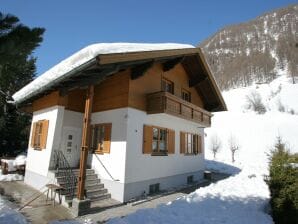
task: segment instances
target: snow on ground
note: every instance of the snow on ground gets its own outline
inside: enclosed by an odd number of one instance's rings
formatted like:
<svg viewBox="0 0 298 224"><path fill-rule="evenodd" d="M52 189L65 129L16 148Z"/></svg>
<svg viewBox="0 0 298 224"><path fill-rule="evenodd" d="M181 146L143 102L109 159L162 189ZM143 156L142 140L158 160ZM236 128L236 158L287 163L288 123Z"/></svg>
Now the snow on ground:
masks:
<svg viewBox="0 0 298 224"><path fill-rule="evenodd" d="M7 174L5 175L1 174L1 173L0 171L0 181L10 181L23 180L23 176L18 174Z"/></svg>
<svg viewBox="0 0 298 224"><path fill-rule="evenodd" d="M25 217L20 213L16 211L12 208L10 207L13 207L10 202L1 197L1 194L0 196L0 223L7 224L26 224L28 223Z"/></svg>
<svg viewBox="0 0 298 224"><path fill-rule="evenodd" d="M27 224L27 221L25 217L20 213L13 208L15 208L14 204L5 199L4 196L0 195L0 223L15 224ZM25 165L26 161L26 156L22 155L18 155L15 160L8 160L2 159L1 161L7 162L8 166L8 171L16 171L15 166L21 165ZM2 174L2 170L0 167L0 181L8 181L23 180L23 176L18 174L8 174L4 175Z"/></svg>
<svg viewBox="0 0 298 224"><path fill-rule="evenodd" d="M228 106L229 112L224 112L216 113L212 120L212 127L206 130L206 142L205 151L207 168L233 174L231 177L203 188L198 189L194 192L186 196L169 203L153 209L140 210L135 213L125 217L110 220L108 224L145 223L170 223L211 224L215 223L244 224L269 224L273 223L272 218L266 213L270 196L268 187L264 181L264 175L268 175L268 155L273 146L278 135L284 139L293 152L298 152L298 141L297 137L298 131L298 84L291 84L289 79L283 75L269 84L255 85L248 87L231 90L223 93L224 98ZM260 115L247 109L246 105L246 97L252 90L260 93L267 110L266 114ZM210 147L210 139L215 133L222 141L222 147L214 162ZM236 161L232 164L231 160L231 153L229 149L229 139L232 134L239 148L235 156ZM284 112L279 111L280 102L285 108Z"/></svg>
<svg viewBox="0 0 298 224"><path fill-rule="evenodd" d="M71 71L86 63L94 58L100 54L125 53L132 52L149 51L164 50L168 50L188 48L194 48L194 46L186 44L168 43L156 43L152 44L144 43L98 43L86 47L67 58L38 77L33 81L27 85L17 92L12 96L15 102L21 101L24 97L31 94L52 82L58 80Z"/></svg>

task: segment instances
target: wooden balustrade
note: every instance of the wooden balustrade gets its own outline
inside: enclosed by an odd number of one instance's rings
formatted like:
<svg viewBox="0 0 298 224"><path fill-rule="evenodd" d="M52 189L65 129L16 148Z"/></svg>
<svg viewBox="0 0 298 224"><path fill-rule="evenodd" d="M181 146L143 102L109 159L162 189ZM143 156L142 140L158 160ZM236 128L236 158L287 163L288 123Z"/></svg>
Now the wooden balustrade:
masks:
<svg viewBox="0 0 298 224"><path fill-rule="evenodd" d="M166 92L155 92L157 93L147 94L147 114L165 113L180 117L189 120L196 122L203 125L203 126L208 127L211 125L211 118L212 114L209 112L199 107L180 98L176 96Z"/></svg>

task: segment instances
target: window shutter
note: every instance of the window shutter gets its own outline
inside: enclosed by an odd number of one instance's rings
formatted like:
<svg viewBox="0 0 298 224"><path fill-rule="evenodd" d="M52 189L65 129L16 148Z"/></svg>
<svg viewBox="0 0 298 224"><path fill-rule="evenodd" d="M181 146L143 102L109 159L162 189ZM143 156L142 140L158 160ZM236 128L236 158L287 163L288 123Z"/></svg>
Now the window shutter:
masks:
<svg viewBox="0 0 298 224"><path fill-rule="evenodd" d="M175 131L173 130L168 129L168 143L167 148L168 146L167 150L168 148L168 154L175 154Z"/></svg>
<svg viewBox="0 0 298 224"><path fill-rule="evenodd" d="M153 131L152 126L150 126L144 125L143 132L143 154L151 154L152 150L152 145Z"/></svg>
<svg viewBox="0 0 298 224"><path fill-rule="evenodd" d="M35 140L36 132L36 128L37 122L34 122L32 127L31 138L31 142L30 146L33 148L34 148Z"/></svg>
<svg viewBox="0 0 298 224"><path fill-rule="evenodd" d="M184 132L180 132L180 153L183 154L185 153L185 133Z"/></svg>
<svg viewBox="0 0 298 224"><path fill-rule="evenodd" d="M109 124L105 124L104 127L104 134L105 136L104 135L103 149L103 153L110 153L111 137L111 133L112 125L111 123Z"/></svg>
<svg viewBox="0 0 298 224"><path fill-rule="evenodd" d="M198 135L198 153L202 153L202 136Z"/></svg>
<svg viewBox="0 0 298 224"><path fill-rule="evenodd" d="M41 149L45 149L46 148L47 138L48 132L49 120L43 120L42 123L42 127L41 140L40 147Z"/></svg>

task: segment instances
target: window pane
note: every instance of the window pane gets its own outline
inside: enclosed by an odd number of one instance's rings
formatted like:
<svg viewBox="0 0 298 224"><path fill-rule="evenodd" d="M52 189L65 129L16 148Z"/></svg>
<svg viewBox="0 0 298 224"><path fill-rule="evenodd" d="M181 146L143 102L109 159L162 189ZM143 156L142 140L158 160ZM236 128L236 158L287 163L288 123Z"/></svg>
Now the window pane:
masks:
<svg viewBox="0 0 298 224"><path fill-rule="evenodd" d="M192 135L193 140L192 151L193 153L197 152L197 145L198 147L197 140L197 135Z"/></svg>
<svg viewBox="0 0 298 224"><path fill-rule="evenodd" d="M92 146L93 150L97 150L98 140L98 127L96 127L98 126L94 127L93 131L92 140Z"/></svg>
<svg viewBox="0 0 298 224"><path fill-rule="evenodd" d="M192 135L191 134L187 134L187 142L188 140L187 149L187 153L192 153L191 149L192 151Z"/></svg>
<svg viewBox="0 0 298 224"><path fill-rule="evenodd" d="M157 151L158 147L157 149L157 141L154 141L153 139L152 144L152 149L153 151Z"/></svg>
<svg viewBox="0 0 298 224"><path fill-rule="evenodd" d="M157 128L153 128L153 140L158 140L158 129Z"/></svg>
<svg viewBox="0 0 298 224"><path fill-rule="evenodd" d="M162 129L160 129L160 140L166 140L166 130Z"/></svg>
<svg viewBox="0 0 298 224"><path fill-rule="evenodd" d="M160 141L159 144L159 150L161 151L165 151L166 149L166 142L164 141Z"/></svg>

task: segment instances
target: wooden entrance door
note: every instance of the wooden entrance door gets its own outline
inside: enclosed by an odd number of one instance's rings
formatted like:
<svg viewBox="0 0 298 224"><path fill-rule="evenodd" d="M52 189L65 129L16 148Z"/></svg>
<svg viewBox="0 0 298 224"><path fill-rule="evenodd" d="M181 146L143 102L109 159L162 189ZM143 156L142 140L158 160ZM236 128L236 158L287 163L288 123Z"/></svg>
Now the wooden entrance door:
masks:
<svg viewBox="0 0 298 224"><path fill-rule="evenodd" d="M80 153L80 144L79 146L80 140L79 142L80 136L80 129L76 128L67 127L63 128L63 140L62 149L65 156L70 166L71 167L75 167L75 168L79 167Z"/></svg>

